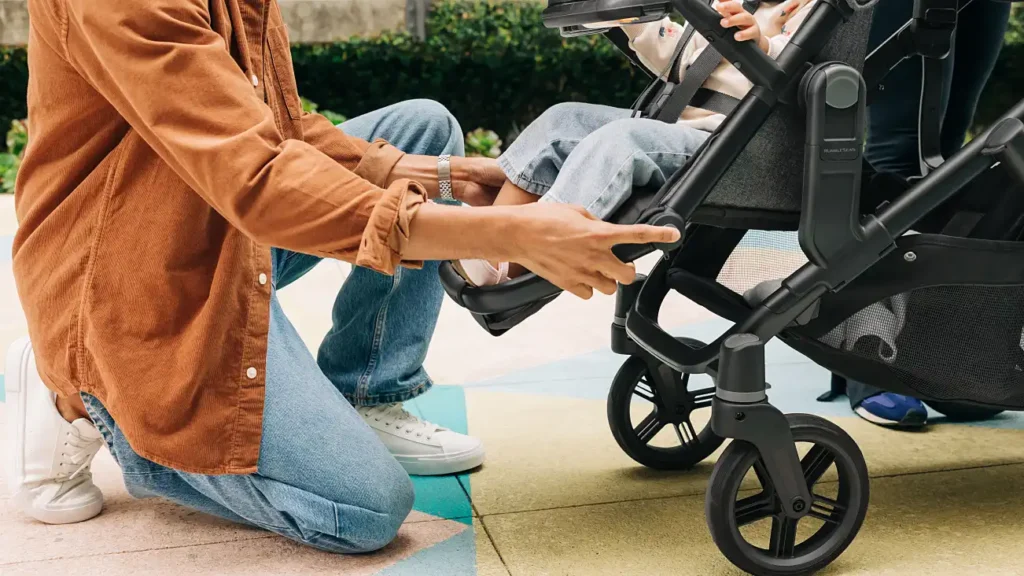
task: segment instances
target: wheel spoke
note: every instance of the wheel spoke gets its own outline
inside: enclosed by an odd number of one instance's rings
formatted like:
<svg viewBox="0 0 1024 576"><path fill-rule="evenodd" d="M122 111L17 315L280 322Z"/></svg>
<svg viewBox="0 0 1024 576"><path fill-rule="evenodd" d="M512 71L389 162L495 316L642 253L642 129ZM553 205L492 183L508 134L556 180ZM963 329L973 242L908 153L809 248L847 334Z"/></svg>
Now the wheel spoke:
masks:
<svg viewBox="0 0 1024 576"><path fill-rule="evenodd" d="M784 516L774 516L772 522L769 550L776 558L793 558L797 531L798 520L788 518Z"/></svg>
<svg viewBox="0 0 1024 576"><path fill-rule="evenodd" d="M691 404L691 411L710 407L716 392L716 388L708 388L693 392L690 396Z"/></svg>
<svg viewBox="0 0 1024 576"><path fill-rule="evenodd" d="M688 435L694 442L698 442L698 434L695 429L688 417L682 423L683 428L687 431Z"/></svg>
<svg viewBox="0 0 1024 576"><path fill-rule="evenodd" d="M804 477L808 487L813 486L825 473L835 460L835 456L826 448L819 445L814 445L803 458L801 462Z"/></svg>
<svg viewBox="0 0 1024 576"><path fill-rule="evenodd" d="M688 447L690 444L690 440L687 439L685 434L681 425L677 424L672 427L682 447Z"/></svg>
<svg viewBox="0 0 1024 576"><path fill-rule="evenodd" d="M758 458L754 464L754 470L758 480L762 488L765 493L774 493L774 487L766 467L762 459Z"/></svg>
<svg viewBox="0 0 1024 576"><path fill-rule="evenodd" d="M656 404L656 396L649 384L645 382L639 382L633 390L633 394L653 404Z"/></svg>
<svg viewBox="0 0 1024 576"><path fill-rule="evenodd" d="M774 502L772 496L765 493L762 493L737 501L736 504L735 514L737 526L741 527L772 516L774 511Z"/></svg>
<svg viewBox="0 0 1024 576"><path fill-rule="evenodd" d="M660 421L656 410L650 413L633 431L644 444L648 444L664 427L666 423Z"/></svg>
<svg viewBox="0 0 1024 576"><path fill-rule="evenodd" d="M813 500L811 508L808 513L809 516L816 518L825 522L837 525L842 521L846 508L836 501L826 497L815 494L811 494Z"/></svg>

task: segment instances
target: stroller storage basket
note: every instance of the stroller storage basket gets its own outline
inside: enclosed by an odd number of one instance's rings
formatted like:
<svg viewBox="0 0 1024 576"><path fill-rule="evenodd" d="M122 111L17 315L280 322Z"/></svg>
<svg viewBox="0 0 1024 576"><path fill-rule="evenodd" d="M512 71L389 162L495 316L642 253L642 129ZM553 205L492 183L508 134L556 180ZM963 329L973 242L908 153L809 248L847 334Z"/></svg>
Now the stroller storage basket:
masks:
<svg viewBox="0 0 1024 576"><path fill-rule="evenodd" d="M815 320L780 334L786 342L826 368L854 380L874 382L924 399L959 402L1019 410L1024 408L1024 243L921 235L902 238L898 248L842 291L822 298Z"/></svg>

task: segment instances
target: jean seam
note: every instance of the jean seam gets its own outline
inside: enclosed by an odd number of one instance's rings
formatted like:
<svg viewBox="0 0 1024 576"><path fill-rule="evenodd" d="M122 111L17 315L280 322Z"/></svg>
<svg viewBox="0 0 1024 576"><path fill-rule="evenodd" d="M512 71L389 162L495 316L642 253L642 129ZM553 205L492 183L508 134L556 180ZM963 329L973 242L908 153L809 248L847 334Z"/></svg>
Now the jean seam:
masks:
<svg viewBox="0 0 1024 576"><path fill-rule="evenodd" d="M503 156L499 161L503 166L509 167L505 171L510 180L519 187L538 195L543 195L554 184L548 184L531 179L527 174L533 172L532 168L540 157L539 153L533 155L522 170L516 169L514 165ZM547 149L552 147L556 144L564 142L572 142L577 146L582 140L580 139L557 138L549 141L540 149ZM531 187L539 188L544 190L538 192L534 192ZM515 173L514 177L508 174L509 171Z"/></svg>
<svg viewBox="0 0 1024 576"><path fill-rule="evenodd" d="M369 396L369 388L377 362L383 337L384 327L387 316L387 312L394 294L397 290L401 281L402 269L397 268L392 279L392 285L378 312L375 320L373 337L367 366L358 383L355 396L355 404L360 405L365 403Z"/></svg>
<svg viewBox="0 0 1024 576"><path fill-rule="evenodd" d="M608 190L612 185L617 177L622 173L623 167L629 163L634 161L640 151L635 151L628 156L614 173L615 175L597 197L597 198L583 208L589 212L604 198ZM647 156L659 155L662 156L677 156L686 157L690 156L689 154L669 151L644 151L643 154Z"/></svg>

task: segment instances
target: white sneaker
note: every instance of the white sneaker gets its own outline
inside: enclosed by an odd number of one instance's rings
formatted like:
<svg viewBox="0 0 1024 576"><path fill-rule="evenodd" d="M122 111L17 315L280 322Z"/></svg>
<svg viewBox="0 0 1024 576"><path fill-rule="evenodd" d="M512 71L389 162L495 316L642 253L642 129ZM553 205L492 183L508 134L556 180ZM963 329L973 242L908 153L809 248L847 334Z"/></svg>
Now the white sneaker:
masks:
<svg viewBox="0 0 1024 576"><path fill-rule="evenodd" d="M56 396L46 387L38 373L30 341L26 338L14 343L8 351L5 375L6 400L8 408L8 461L5 465L13 503L26 514L44 523L63 524L85 521L99 514L103 506L103 495L93 482L90 467L92 460L105 442L90 420L80 419L68 424L55 407Z"/></svg>
<svg viewBox="0 0 1024 576"><path fill-rule="evenodd" d="M459 473L478 467L483 463L485 453L482 441L471 436L460 434L420 419L406 411L401 403L369 407L358 407L357 411L375 432L392 454L410 475L434 476Z"/></svg>

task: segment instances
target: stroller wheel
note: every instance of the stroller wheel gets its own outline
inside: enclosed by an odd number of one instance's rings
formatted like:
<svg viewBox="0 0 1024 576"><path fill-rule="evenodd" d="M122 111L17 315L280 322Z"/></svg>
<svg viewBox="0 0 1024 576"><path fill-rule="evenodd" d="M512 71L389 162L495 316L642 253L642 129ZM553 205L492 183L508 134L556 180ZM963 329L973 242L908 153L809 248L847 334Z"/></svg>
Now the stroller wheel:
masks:
<svg viewBox="0 0 1024 576"><path fill-rule="evenodd" d="M928 406L944 415L951 421L968 422L983 421L994 417L1003 412L1003 410L992 408L988 408L951 402L927 401Z"/></svg>
<svg viewBox="0 0 1024 576"><path fill-rule="evenodd" d="M759 576L787 576L809 574L821 569L836 559L856 537L866 515L869 497L868 472L861 452L851 437L831 422L814 416L798 414L787 416L798 451L805 479L813 497L813 502L807 515L799 519L787 518L758 450L750 443L734 440L718 461L709 481L706 502L706 520L716 545L731 562L743 570ZM761 490L757 494L740 498L738 492L752 488Z"/></svg>
<svg viewBox="0 0 1024 576"><path fill-rule="evenodd" d="M672 372L678 396L670 406L660 394L654 382L648 360L639 356L631 356L623 365L615 376L608 397L607 410L610 429L618 444L629 457L643 465L658 470L683 470L691 468L707 458L723 443L724 439L714 434L709 423L711 402L715 393L714 382L707 378L707 384L696 390L690 389L691 375ZM703 412L694 418L694 412Z"/></svg>

